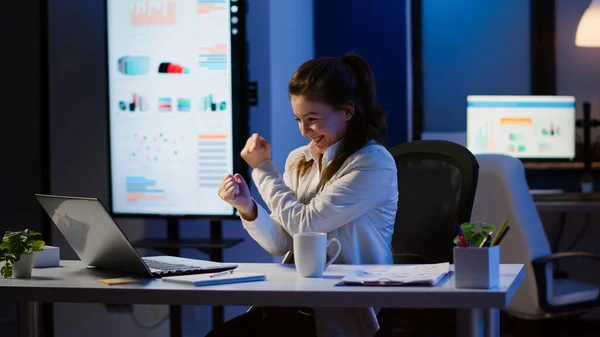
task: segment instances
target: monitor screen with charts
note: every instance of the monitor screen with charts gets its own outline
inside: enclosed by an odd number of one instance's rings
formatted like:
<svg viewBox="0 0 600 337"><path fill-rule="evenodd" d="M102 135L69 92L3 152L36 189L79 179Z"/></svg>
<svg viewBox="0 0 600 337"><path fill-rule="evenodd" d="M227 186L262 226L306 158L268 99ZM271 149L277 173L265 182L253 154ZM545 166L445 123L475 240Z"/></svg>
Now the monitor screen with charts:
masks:
<svg viewBox="0 0 600 337"><path fill-rule="evenodd" d="M233 217L235 209L218 197L218 189L225 175L244 170L239 154L247 137L246 75L245 0L106 0L107 63L109 130L109 147L111 211L119 215L142 215L210 217Z"/></svg>
<svg viewBox="0 0 600 337"><path fill-rule="evenodd" d="M499 96L469 95L467 99L467 147L473 154L496 153L509 155L523 159L546 159L571 160L575 157L576 137L575 97L571 96Z"/></svg>

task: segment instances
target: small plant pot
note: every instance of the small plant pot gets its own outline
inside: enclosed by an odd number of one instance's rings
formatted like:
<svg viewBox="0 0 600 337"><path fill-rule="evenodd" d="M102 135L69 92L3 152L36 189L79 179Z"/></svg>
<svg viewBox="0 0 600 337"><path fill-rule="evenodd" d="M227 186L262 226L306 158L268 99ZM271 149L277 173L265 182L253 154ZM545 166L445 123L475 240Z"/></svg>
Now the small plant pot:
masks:
<svg viewBox="0 0 600 337"><path fill-rule="evenodd" d="M15 262L13 265L13 277L20 279L26 279L31 278L32 271L33 265L33 254L22 254L19 261Z"/></svg>

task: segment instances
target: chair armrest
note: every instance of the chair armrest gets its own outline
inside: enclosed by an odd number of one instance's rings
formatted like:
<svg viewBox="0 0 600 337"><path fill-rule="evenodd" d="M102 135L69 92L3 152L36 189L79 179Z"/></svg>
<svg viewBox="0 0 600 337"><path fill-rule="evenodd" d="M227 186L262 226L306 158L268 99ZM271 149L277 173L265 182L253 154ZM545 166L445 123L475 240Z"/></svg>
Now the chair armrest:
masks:
<svg viewBox="0 0 600 337"><path fill-rule="evenodd" d="M548 284L549 280L546 279L546 269L547 263L557 260L569 258L589 258L600 261L600 255L586 252L561 252L538 258L532 260L532 264L535 280L538 290L538 299L540 306L546 313L557 314L571 311L572 310L577 310L578 306L577 304L557 307L548 302L547 294Z"/></svg>
<svg viewBox="0 0 600 337"><path fill-rule="evenodd" d="M568 258L574 258L579 257L595 259L600 261L600 255L592 253L584 252L559 252L532 260L532 264L535 265L540 264L544 264L551 261L560 260Z"/></svg>

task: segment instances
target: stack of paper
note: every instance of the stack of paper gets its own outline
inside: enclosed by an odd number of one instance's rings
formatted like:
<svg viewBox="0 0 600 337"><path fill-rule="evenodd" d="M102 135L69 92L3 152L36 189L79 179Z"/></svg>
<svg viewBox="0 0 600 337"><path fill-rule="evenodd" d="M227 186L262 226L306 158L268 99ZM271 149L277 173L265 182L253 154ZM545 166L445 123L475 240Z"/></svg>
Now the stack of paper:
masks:
<svg viewBox="0 0 600 337"><path fill-rule="evenodd" d="M403 265L387 266L359 269L341 279L343 284L378 285L392 285L419 284L433 286L437 285L440 281L451 274L449 263L441 263L437 264L411 265Z"/></svg>

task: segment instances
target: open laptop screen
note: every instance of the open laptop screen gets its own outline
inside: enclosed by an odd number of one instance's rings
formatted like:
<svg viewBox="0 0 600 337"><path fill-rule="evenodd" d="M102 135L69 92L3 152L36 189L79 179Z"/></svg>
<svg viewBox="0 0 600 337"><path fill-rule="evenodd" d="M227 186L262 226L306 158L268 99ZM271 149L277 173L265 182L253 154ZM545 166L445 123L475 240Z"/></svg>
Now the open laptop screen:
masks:
<svg viewBox="0 0 600 337"><path fill-rule="evenodd" d="M575 156L576 139L575 132L576 123L575 118L575 98L571 96L498 96L469 95L467 99L467 147L473 154L494 153L510 155L518 158L539 159L557 159L572 160Z"/></svg>

